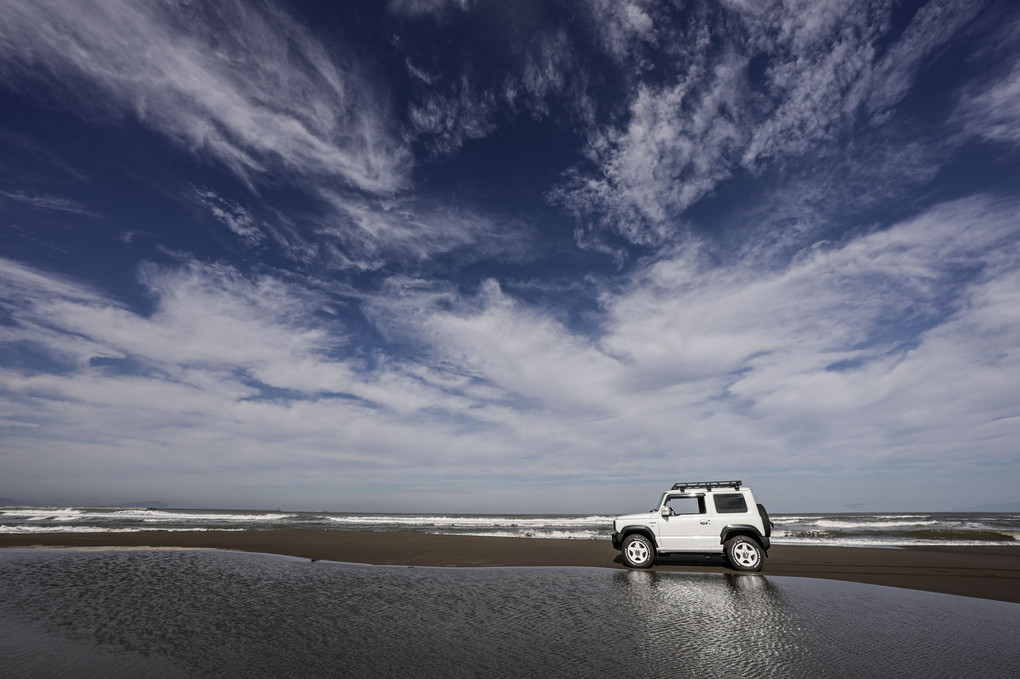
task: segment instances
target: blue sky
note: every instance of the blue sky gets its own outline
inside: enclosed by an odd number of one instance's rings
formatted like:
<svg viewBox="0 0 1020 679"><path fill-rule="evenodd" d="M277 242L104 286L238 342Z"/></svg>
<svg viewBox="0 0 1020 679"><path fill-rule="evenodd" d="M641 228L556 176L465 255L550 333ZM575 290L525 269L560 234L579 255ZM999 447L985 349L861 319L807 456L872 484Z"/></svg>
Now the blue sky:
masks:
<svg viewBox="0 0 1020 679"><path fill-rule="evenodd" d="M35 503L101 504L151 500L179 506L276 507L361 511L623 511L643 508L666 483L690 478L744 478L773 511L942 509L1017 499L1020 373L1020 9L1013 2L516 0L400 0L333 3L9 0L0 9L0 496Z"/></svg>

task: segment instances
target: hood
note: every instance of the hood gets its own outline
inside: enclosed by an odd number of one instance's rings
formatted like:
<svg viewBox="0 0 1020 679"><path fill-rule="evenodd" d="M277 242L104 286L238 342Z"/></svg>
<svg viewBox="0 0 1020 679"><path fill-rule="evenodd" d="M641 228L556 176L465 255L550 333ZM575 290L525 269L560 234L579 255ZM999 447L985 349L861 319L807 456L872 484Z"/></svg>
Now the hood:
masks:
<svg viewBox="0 0 1020 679"><path fill-rule="evenodd" d="M655 521L658 517L658 513L655 509L650 511L623 515L615 517L615 522L620 523L639 523L646 524L650 521Z"/></svg>

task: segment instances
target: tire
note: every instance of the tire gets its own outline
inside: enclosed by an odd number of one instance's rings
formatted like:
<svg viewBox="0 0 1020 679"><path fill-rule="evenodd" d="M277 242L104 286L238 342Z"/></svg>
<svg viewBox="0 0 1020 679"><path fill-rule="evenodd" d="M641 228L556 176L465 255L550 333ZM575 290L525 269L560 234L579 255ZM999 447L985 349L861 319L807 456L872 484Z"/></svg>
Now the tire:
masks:
<svg viewBox="0 0 1020 679"><path fill-rule="evenodd" d="M762 519L765 537L770 537L772 533L773 524L765 508L762 504L757 504L757 508Z"/></svg>
<svg viewBox="0 0 1020 679"><path fill-rule="evenodd" d="M764 551L756 541L746 536L737 536L725 542L725 554L732 568L739 571L752 572L760 571L763 565Z"/></svg>
<svg viewBox="0 0 1020 679"><path fill-rule="evenodd" d="M625 564L629 567L642 569L651 567L654 561L655 553L655 549L650 539L642 534L632 534L624 539L621 549Z"/></svg>

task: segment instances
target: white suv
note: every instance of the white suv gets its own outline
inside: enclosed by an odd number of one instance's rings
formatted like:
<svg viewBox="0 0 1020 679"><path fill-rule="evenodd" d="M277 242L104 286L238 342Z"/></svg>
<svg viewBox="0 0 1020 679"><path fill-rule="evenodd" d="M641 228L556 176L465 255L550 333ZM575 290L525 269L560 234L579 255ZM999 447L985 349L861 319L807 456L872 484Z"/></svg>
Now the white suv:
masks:
<svg viewBox="0 0 1020 679"><path fill-rule="evenodd" d="M625 563L632 568L647 568L653 565L656 556L673 553L710 554L724 554L733 569L744 571L760 571L769 548L772 524L764 507L756 503L750 489L738 481L679 482L663 494L656 508L649 512L620 516L615 519L612 540L614 548L622 551Z"/></svg>

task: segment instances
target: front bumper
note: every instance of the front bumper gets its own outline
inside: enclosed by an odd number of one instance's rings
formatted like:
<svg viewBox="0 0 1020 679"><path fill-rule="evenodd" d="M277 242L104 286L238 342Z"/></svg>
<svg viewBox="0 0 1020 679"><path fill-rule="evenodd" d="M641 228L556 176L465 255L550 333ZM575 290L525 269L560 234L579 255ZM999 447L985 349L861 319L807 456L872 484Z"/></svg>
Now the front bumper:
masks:
<svg viewBox="0 0 1020 679"><path fill-rule="evenodd" d="M623 536L620 534L615 532L611 535L613 547L617 550L621 550L622 546L622 540Z"/></svg>

